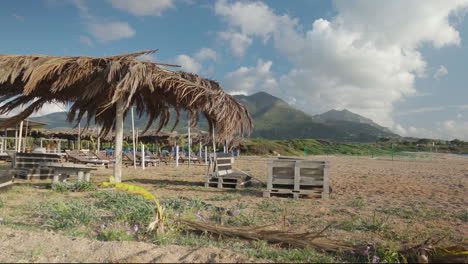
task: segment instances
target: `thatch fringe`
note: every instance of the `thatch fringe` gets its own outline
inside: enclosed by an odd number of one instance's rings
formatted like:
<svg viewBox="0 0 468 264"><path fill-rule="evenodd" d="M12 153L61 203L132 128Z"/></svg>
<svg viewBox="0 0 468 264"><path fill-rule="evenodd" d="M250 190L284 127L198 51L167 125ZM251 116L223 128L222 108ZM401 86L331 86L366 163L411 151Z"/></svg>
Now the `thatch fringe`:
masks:
<svg viewBox="0 0 468 264"><path fill-rule="evenodd" d="M127 54L107 57L60 57L40 55L0 55L0 104L0 114L5 114L22 105L28 105L23 111L3 124L5 127L25 118L41 108L46 102L72 103L68 116L68 121L77 123L84 118L89 125L92 120L102 127L102 135L107 135L115 126L116 101L123 99L126 113L133 104L138 115L149 114L149 119L145 130L149 128L154 122L158 122L158 130L167 125L171 118L170 109L174 107L177 115L175 125L177 125L182 109L189 112L192 127L197 126L199 112L207 118L210 128L215 127L219 139L230 139L236 134L249 133L253 126L248 110L233 97L223 91L216 81L204 79L197 75L167 69L154 62L135 60L139 56L157 51L155 49ZM161 64L168 66L175 65Z"/></svg>

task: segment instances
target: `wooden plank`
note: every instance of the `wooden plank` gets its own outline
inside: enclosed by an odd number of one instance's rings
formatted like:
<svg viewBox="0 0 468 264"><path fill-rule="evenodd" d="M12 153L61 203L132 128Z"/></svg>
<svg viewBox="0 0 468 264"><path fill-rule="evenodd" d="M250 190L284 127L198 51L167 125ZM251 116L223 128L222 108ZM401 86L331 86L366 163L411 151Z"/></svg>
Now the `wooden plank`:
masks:
<svg viewBox="0 0 468 264"><path fill-rule="evenodd" d="M326 163L322 162L304 161L297 161L296 164L297 167L304 168L315 168L315 169L327 167L329 165Z"/></svg>
<svg viewBox="0 0 468 264"><path fill-rule="evenodd" d="M294 175L294 189L295 191L299 191L300 189L300 183L301 177L300 172L300 168L296 166L295 168Z"/></svg>
<svg viewBox="0 0 468 264"><path fill-rule="evenodd" d="M322 193L322 199L329 198L329 182L328 167L326 168L324 168L324 178L323 189L324 189Z"/></svg>
<svg viewBox="0 0 468 264"><path fill-rule="evenodd" d="M296 182L295 179L273 179L272 184L277 184L292 185L296 185ZM313 180L301 179L297 184L300 185L323 185L324 181Z"/></svg>
<svg viewBox="0 0 468 264"><path fill-rule="evenodd" d="M308 194L321 194L322 192L323 191L317 190L303 190L297 191L290 189L274 189L274 187L271 191L271 193L291 193Z"/></svg>
<svg viewBox="0 0 468 264"><path fill-rule="evenodd" d="M272 187L273 173L273 169L274 163L271 161L268 162L267 173L267 191L271 191Z"/></svg>

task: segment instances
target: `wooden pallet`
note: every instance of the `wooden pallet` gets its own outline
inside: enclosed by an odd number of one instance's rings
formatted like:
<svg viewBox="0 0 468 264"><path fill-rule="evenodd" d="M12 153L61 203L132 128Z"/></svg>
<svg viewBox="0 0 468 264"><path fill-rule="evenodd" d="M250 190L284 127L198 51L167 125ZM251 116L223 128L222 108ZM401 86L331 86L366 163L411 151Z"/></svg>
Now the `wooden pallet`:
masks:
<svg viewBox="0 0 468 264"><path fill-rule="evenodd" d="M277 159L268 161L268 176L267 189L264 193L264 197L269 197L273 195L279 195L291 197L295 199L302 197L317 197L328 198L329 193L328 162L322 161L299 160L289 159Z"/></svg>
<svg viewBox="0 0 468 264"><path fill-rule="evenodd" d="M321 198L322 196L322 190L304 190L296 191L292 189L272 189L269 191L264 191L263 193L263 197L268 198L272 196L285 197L291 197L295 199L302 198Z"/></svg>
<svg viewBox="0 0 468 264"><path fill-rule="evenodd" d="M251 183L251 177L244 174L240 174L232 173L228 175L224 175L223 177L210 177L208 181L205 182L205 187L226 188L239 188L249 186Z"/></svg>

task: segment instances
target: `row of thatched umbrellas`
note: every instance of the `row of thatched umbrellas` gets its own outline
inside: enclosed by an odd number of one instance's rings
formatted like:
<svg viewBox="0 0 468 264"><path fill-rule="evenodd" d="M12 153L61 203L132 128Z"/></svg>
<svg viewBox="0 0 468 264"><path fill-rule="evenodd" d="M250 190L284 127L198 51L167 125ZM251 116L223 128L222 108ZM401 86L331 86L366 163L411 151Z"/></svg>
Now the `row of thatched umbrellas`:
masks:
<svg viewBox="0 0 468 264"><path fill-rule="evenodd" d="M89 140L91 139L96 140L99 138L102 141L110 142L114 140L113 134L108 134L103 137L101 137L97 128L91 128L81 131L77 128L71 129L56 129L52 130L46 129L33 129L29 135L34 138L52 138L65 139L75 141L79 138ZM175 131L170 132L162 130L163 131L149 130L143 133L143 131L139 131L136 136L139 142L146 144L151 144L156 143L160 145L170 145L181 144L181 141L188 142L189 133L181 134ZM199 131L190 133L191 143L195 145L200 143L204 145L209 145L212 141L211 135L207 132L203 131ZM125 132L123 137L125 141L132 141L132 132Z"/></svg>
<svg viewBox="0 0 468 264"><path fill-rule="evenodd" d="M181 110L188 111L191 127L196 127L200 112L207 119L211 133L216 132L216 140L229 140L236 135L251 131L252 121L247 109L233 97L223 91L219 83L212 80L204 79L197 75L168 69L171 65L135 59L142 55L151 53L157 50L149 50L140 52L107 57L24 55L0 55L0 114L5 114L24 105L24 110L4 122L0 128L9 126L25 119L48 103L57 102L71 105L67 117L69 122L80 122L83 118L89 125L92 121L101 127L101 136L107 136L111 131L115 131L115 156L114 177L117 182L121 182L123 122L127 112L134 107L138 115L148 114L149 118L145 131L156 121L159 131L168 124L171 118L170 110L173 109L177 112L175 125L179 123Z"/></svg>

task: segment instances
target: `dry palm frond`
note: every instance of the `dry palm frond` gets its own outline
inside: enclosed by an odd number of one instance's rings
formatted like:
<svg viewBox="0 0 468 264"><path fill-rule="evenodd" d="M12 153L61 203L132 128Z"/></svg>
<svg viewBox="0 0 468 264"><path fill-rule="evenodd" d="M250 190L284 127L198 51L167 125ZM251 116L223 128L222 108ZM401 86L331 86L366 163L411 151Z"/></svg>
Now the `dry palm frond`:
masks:
<svg viewBox="0 0 468 264"><path fill-rule="evenodd" d="M331 226L329 225L321 231L317 233L299 233L287 232L276 230L270 230L265 227L240 227L225 225L219 225L212 223L204 223L181 219L178 221L193 229L200 231L204 231L220 235L240 237L252 240L263 240L274 243L279 243L301 248L312 248L324 251L334 252L340 250L351 250L355 248L351 245L346 243L330 240L323 237L322 233Z"/></svg>
<svg viewBox="0 0 468 264"><path fill-rule="evenodd" d="M25 118L41 108L46 103L59 102L72 104L67 117L70 122L78 122L84 118L89 124L93 121L102 127L101 134L105 135L115 127L116 102L123 99L126 113L131 105L136 106L137 115L148 114L149 118L146 129L150 127L154 121L158 121L158 130L167 125L171 118L170 109L174 108L177 114L175 125L179 120L181 111L185 110L189 113L192 127L196 127L198 120L198 113L202 113L208 121L210 128L215 127L219 139L229 139L236 134L242 134L251 130L252 124L248 110L234 98L224 92L216 81L204 79L197 75L163 68L152 62L136 60L136 57L156 51L149 50L140 52L107 57L61 57L38 55L0 55L0 114L4 114L22 105L28 105L23 111L3 124L7 126Z"/></svg>

